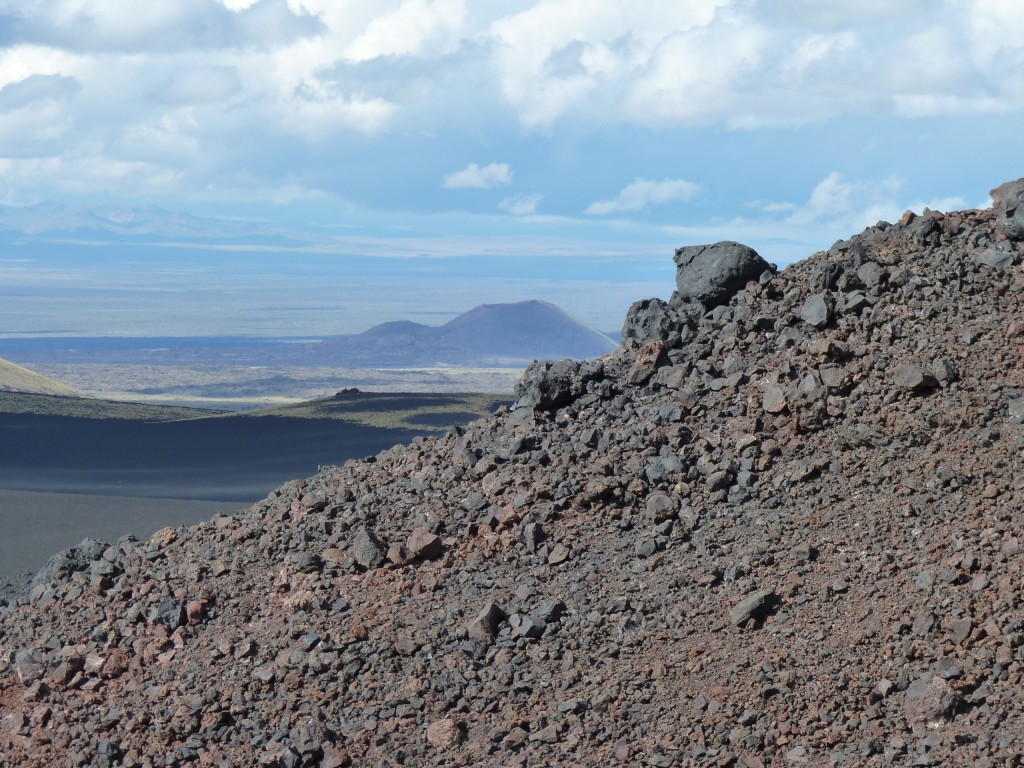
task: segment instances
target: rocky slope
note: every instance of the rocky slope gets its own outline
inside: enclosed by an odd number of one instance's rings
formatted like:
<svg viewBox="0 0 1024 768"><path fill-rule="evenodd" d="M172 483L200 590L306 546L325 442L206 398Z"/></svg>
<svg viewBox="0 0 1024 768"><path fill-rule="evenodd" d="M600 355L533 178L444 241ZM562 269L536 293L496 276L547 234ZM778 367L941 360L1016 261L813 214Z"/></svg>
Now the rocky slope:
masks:
<svg viewBox="0 0 1024 768"><path fill-rule="evenodd" d="M81 396L80 392L55 380L43 376L7 360L0 358L0 392L11 392L65 396Z"/></svg>
<svg viewBox="0 0 1024 768"><path fill-rule="evenodd" d="M641 301L629 312L620 350L590 363L534 364L523 377L515 407L436 440L423 440L289 484L241 515L109 546L89 542L52 560L24 599L0 617L0 753L8 765L311 765L1017 766L1024 755L1023 618L1021 582L1024 481L1018 465L1024 418L1024 209L1024 180L995 191L996 209L904 217L898 225L881 224L777 274L748 249L731 243L679 249L679 289L670 302Z"/></svg>

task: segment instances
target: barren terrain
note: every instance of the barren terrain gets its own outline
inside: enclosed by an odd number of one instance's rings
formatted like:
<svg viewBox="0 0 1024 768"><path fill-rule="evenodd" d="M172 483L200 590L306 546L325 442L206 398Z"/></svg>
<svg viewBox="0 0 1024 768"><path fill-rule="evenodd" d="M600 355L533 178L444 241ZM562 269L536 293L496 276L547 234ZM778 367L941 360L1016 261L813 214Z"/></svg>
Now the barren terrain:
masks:
<svg viewBox="0 0 1024 768"><path fill-rule="evenodd" d="M878 224L779 273L746 246L727 242L678 249L676 291L671 301L641 300L630 309L617 352L592 362L535 363L525 372L514 403L489 418L288 483L241 513L111 546L86 544L54 557L15 606L0 615L0 749L17 766L261 765L269 768L362 765L606 766L1015 766L1024 760L1024 601L1021 588L1024 407L1024 186L1023 180L994 190L995 209L919 215Z"/></svg>
<svg viewBox="0 0 1024 768"><path fill-rule="evenodd" d="M33 364L32 369L98 398L206 408L238 410L305 401L328 396L342 389L354 387L368 391L442 393L483 392L510 393L521 374L521 369L496 368L338 369L333 368L116 364Z"/></svg>

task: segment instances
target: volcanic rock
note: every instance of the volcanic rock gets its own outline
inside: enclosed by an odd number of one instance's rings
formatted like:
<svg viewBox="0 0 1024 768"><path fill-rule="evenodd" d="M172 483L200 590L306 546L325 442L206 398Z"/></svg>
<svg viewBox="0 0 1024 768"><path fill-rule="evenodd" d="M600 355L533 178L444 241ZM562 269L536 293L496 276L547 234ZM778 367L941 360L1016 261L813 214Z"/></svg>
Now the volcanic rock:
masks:
<svg viewBox="0 0 1024 768"><path fill-rule="evenodd" d="M824 292L813 295L806 300L799 311L799 315L804 322L817 328L822 328L828 324L831 319L836 303L830 294Z"/></svg>
<svg viewBox="0 0 1024 768"><path fill-rule="evenodd" d="M730 612L730 620L734 625L742 626L752 619L757 620L763 619L772 608L778 600L778 596L770 590L760 590L739 601Z"/></svg>
<svg viewBox="0 0 1024 768"><path fill-rule="evenodd" d="M991 195L995 205L996 217L996 225L1000 232L1012 240L1024 240L1024 179L1019 179L1011 182L1007 182L992 190Z"/></svg>
<svg viewBox="0 0 1024 768"><path fill-rule="evenodd" d="M997 209L913 215L877 224L777 273L737 243L680 249L677 295L633 305L618 350L592 362L537 362L526 370L513 407L435 439L424 439L287 484L235 516L110 545L90 541L55 556L0 617L0 765L289 765L482 765L834 766L1017 765L1024 759L1024 620L1020 608L1024 485L1016 458L1024 445L1024 275L1016 182L994 193Z"/></svg>
<svg viewBox="0 0 1024 768"><path fill-rule="evenodd" d="M379 567L385 560L387 549L372 531L363 527L358 533L352 543L351 548L352 558L358 567L365 570Z"/></svg>
<svg viewBox="0 0 1024 768"><path fill-rule="evenodd" d="M686 317L680 315L661 299L653 298L636 302L630 307L621 331L621 337L624 344L640 344L653 341L675 341L677 336L687 325Z"/></svg>
<svg viewBox="0 0 1024 768"><path fill-rule="evenodd" d="M749 247L735 242L725 241L709 245L688 246L677 249L674 258L677 268L677 294L684 302L695 301L709 309L726 302L750 281L757 280L765 271L774 271L774 268Z"/></svg>

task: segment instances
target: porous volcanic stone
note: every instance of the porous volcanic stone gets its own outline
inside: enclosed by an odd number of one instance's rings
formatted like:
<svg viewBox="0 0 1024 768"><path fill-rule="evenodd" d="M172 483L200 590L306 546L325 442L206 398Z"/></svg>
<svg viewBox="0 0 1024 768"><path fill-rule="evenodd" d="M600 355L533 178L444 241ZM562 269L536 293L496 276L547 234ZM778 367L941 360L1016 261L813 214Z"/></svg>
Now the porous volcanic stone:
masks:
<svg viewBox="0 0 1024 768"><path fill-rule="evenodd" d="M351 546L351 554L356 565L365 570L376 568L382 565L386 560L387 548L373 532L366 528L362 528L355 537Z"/></svg>
<svg viewBox="0 0 1024 768"><path fill-rule="evenodd" d="M1004 183L990 192L995 205L997 225L1006 237L1012 240L1024 240L1024 178Z"/></svg>
<svg viewBox="0 0 1024 768"><path fill-rule="evenodd" d="M919 723L932 727L938 727L948 719L957 701L956 696L949 684L942 677L920 677L910 684L906 692L904 707L907 718L911 723Z"/></svg>
<svg viewBox="0 0 1024 768"><path fill-rule="evenodd" d="M725 303L750 281L757 280L763 272L773 270L772 266L762 258L750 247L731 241L724 241L713 244L682 247L676 250L674 260L677 266L676 284L679 297L685 301L696 301L709 308Z"/></svg>

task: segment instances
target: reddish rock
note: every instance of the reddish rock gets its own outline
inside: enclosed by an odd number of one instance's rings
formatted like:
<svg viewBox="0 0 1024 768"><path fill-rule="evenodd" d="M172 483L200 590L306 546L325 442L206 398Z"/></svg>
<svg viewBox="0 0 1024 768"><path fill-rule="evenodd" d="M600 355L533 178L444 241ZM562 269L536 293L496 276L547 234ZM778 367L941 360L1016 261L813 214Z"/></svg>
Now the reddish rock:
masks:
<svg viewBox="0 0 1024 768"><path fill-rule="evenodd" d="M186 604L186 615L188 623L193 625L201 622L205 618L208 603L204 600L192 600Z"/></svg>
<svg viewBox="0 0 1024 768"><path fill-rule="evenodd" d="M463 730L461 726L456 720L448 718L433 722L427 728L427 741L435 748L441 750L449 749L460 744L463 738Z"/></svg>
<svg viewBox="0 0 1024 768"><path fill-rule="evenodd" d="M412 558L429 560L439 558L442 552L442 543L439 536L423 528L415 528L408 539L405 546L406 550Z"/></svg>

